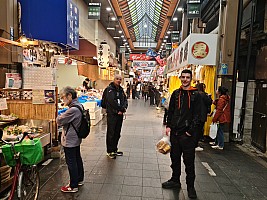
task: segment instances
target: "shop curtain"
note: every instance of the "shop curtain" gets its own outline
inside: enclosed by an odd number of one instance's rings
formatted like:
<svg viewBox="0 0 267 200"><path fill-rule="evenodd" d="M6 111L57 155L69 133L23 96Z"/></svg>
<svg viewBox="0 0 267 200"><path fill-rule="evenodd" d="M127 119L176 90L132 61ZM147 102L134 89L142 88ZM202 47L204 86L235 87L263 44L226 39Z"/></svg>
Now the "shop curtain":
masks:
<svg viewBox="0 0 267 200"><path fill-rule="evenodd" d="M215 98L215 79L216 67L214 66L204 66L203 72L202 76L203 76L204 83L206 86L206 90L205 90L207 93L212 95L212 100L216 99ZM205 122L204 131L204 135L206 136L210 135L209 134L210 125L212 121L212 117L208 117L206 124ZM211 111L213 111L215 107L216 106L212 105Z"/></svg>
<svg viewBox="0 0 267 200"><path fill-rule="evenodd" d="M179 76L171 76L169 82L169 92L171 95L173 91L177 89L181 86L181 82L179 78L177 77Z"/></svg>

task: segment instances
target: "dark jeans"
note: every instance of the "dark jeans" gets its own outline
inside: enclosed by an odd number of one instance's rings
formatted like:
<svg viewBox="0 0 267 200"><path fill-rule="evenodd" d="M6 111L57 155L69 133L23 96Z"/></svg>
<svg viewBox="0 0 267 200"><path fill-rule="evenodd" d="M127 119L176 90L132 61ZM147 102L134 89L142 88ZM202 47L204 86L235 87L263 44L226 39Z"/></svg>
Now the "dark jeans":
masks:
<svg viewBox="0 0 267 200"><path fill-rule="evenodd" d="M154 95L150 95L150 105L155 105L155 96Z"/></svg>
<svg viewBox="0 0 267 200"><path fill-rule="evenodd" d="M148 99L148 92L144 92L144 95L145 103Z"/></svg>
<svg viewBox="0 0 267 200"><path fill-rule="evenodd" d="M198 133L197 134L196 142L197 140L196 145L197 148L198 146L198 141L199 143L200 139L203 139L204 135L204 128L205 122L201 122Z"/></svg>
<svg viewBox="0 0 267 200"><path fill-rule="evenodd" d="M69 172L70 180L70 187L73 188L77 188L78 186L78 182L80 182L84 180L84 172L83 163L80 152L80 146L76 146L78 147L64 147L65 157Z"/></svg>
<svg viewBox="0 0 267 200"><path fill-rule="evenodd" d="M163 123L166 123L167 121L168 111L165 107L164 112L165 110L164 114Z"/></svg>
<svg viewBox="0 0 267 200"><path fill-rule="evenodd" d="M114 152L118 150L118 148L117 148L120 137L121 130L123 119L123 115L113 114L108 114L107 117L107 134L106 138L107 152L108 153Z"/></svg>
<svg viewBox="0 0 267 200"><path fill-rule="evenodd" d="M192 137L185 135L187 134L180 135L176 135L172 132L170 135L171 149L170 155L172 163L171 165L172 171L172 178L171 178L173 181L180 182L181 168L181 156L183 153L183 159L185 167L187 188L188 187L194 187L195 175L195 167L194 163L195 157L195 138L191 136Z"/></svg>

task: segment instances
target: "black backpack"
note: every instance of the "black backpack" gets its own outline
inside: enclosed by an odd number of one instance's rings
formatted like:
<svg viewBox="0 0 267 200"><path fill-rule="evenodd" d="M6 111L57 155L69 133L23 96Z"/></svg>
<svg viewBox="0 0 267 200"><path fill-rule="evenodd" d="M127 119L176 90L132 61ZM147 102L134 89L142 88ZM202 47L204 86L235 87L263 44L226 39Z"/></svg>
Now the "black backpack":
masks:
<svg viewBox="0 0 267 200"><path fill-rule="evenodd" d="M82 115L81 122L79 129L79 130L76 129L72 123L72 121L69 125L66 132L66 134L68 130L70 125L71 124L76 132L79 138L83 138L84 139L89 135L90 131L90 125L91 125L90 121L90 117L89 110L86 110L79 107L81 106L74 105L71 107L75 107L77 108L81 111Z"/></svg>
<svg viewBox="0 0 267 200"><path fill-rule="evenodd" d="M106 105L107 101L106 103L107 100L106 100L108 88L106 88L103 93L101 103L101 107L105 109L106 109Z"/></svg>

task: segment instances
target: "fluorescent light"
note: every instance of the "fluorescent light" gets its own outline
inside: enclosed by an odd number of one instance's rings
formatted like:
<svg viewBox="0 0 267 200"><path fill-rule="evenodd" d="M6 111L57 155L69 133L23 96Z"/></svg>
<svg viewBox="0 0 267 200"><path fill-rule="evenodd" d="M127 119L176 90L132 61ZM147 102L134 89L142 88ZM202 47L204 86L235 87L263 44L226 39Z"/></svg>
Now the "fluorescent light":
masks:
<svg viewBox="0 0 267 200"><path fill-rule="evenodd" d="M147 28L147 24L146 25L145 23L144 28Z"/></svg>
<svg viewBox="0 0 267 200"><path fill-rule="evenodd" d="M117 32L121 34L123 32L121 30Z"/></svg>
<svg viewBox="0 0 267 200"><path fill-rule="evenodd" d="M115 17L111 17L111 20L114 21L117 19Z"/></svg>
<svg viewBox="0 0 267 200"><path fill-rule="evenodd" d="M107 30L115 30L115 28L113 27L107 27Z"/></svg>
<svg viewBox="0 0 267 200"><path fill-rule="evenodd" d="M122 40L125 42L128 40L124 39Z"/></svg>
<svg viewBox="0 0 267 200"><path fill-rule="evenodd" d="M167 34L170 34L171 32L172 31L168 31Z"/></svg>
<svg viewBox="0 0 267 200"><path fill-rule="evenodd" d="M163 40L163 42L167 42L167 40Z"/></svg>
<svg viewBox="0 0 267 200"><path fill-rule="evenodd" d="M119 39L121 37L116 36L112 37L115 39Z"/></svg>
<svg viewBox="0 0 267 200"><path fill-rule="evenodd" d="M165 36L165 38L168 38L168 36Z"/></svg>
<svg viewBox="0 0 267 200"><path fill-rule="evenodd" d="M173 21L177 21L178 19L179 18L175 17L174 16Z"/></svg>
<svg viewBox="0 0 267 200"><path fill-rule="evenodd" d="M107 11L111 11L111 8L109 7L106 8Z"/></svg>
<svg viewBox="0 0 267 200"><path fill-rule="evenodd" d="M121 35L122 38L124 38L124 35Z"/></svg>
<svg viewBox="0 0 267 200"><path fill-rule="evenodd" d="M183 11L183 9L184 8L180 7L177 9L179 12Z"/></svg>

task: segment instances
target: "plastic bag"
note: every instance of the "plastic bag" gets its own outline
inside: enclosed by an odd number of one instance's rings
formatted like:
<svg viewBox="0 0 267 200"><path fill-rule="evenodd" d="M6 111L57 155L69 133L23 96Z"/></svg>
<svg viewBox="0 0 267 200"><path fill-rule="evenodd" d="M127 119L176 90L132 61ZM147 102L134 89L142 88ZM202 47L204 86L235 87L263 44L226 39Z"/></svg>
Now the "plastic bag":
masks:
<svg viewBox="0 0 267 200"><path fill-rule="evenodd" d="M170 152L171 148L170 137L165 135L164 137L163 135L163 138L157 142L156 146L158 151L163 154L166 154Z"/></svg>
<svg viewBox="0 0 267 200"><path fill-rule="evenodd" d="M209 134L210 138L215 139L217 135L218 125L217 123L213 123L210 125L210 129Z"/></svg>

